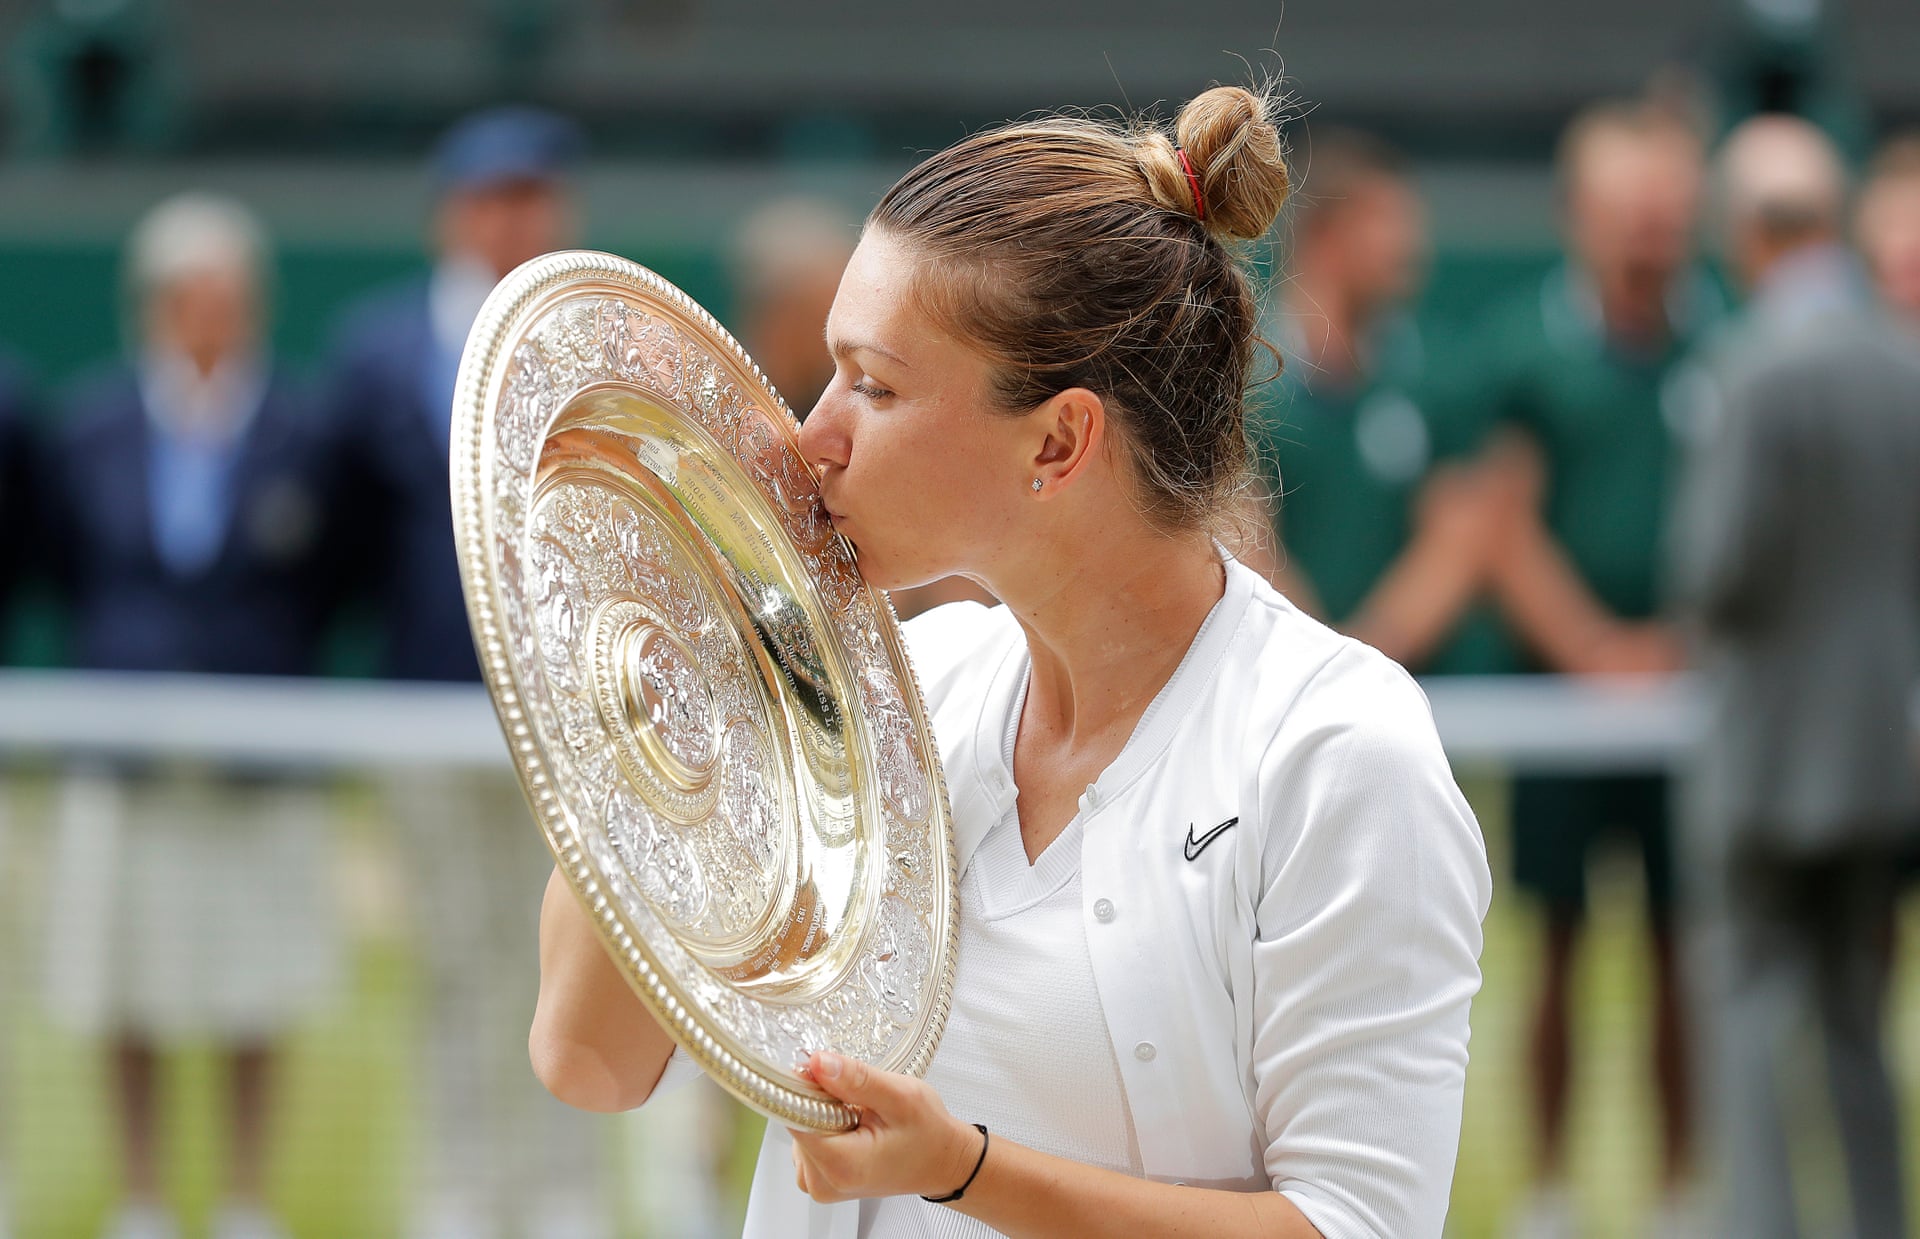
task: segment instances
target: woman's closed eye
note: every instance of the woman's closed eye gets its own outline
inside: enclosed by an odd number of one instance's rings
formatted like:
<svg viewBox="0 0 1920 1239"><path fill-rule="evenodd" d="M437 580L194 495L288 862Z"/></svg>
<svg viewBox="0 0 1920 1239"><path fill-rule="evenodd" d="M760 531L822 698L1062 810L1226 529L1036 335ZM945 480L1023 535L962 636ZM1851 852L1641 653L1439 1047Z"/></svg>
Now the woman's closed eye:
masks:
<svg viewBox="0 0 1920 1239"><path fill-rule="evenodd" d="M892 392L877 385L869 378L863 377L854 381L850 385L850 390L872 401L878 401L892 395Z"/></svg>

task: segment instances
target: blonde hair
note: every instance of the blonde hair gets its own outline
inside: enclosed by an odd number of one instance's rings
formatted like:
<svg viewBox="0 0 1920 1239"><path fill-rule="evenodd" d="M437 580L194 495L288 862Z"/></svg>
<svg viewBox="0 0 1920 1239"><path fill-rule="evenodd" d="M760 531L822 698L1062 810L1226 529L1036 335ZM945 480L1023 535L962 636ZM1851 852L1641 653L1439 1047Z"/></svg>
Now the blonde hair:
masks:
<svg viewBox="0 0 1920 1239"><path fill-rule="evenodd" d="M1685 149L1697 160L1705 158L1705 143L1698 128L1685 113L1661 102L1636 99L1615 99L1592 103L1575 115L1561 135L1555 154L1555 169L1561 192L1566 195L1573 193L1591 153L1605 138L1666 142Z"/></svg>
<svg viewBox="0 0 1920 1239"><path fill-rule="evenodd" d="M891 188L869 217L868 225L906 243L920 261L916 291L931 315L997 362L996 396L1003 409L1021 413L1072 387L1086 387L1107 402L1139 481L1142 512L1163 529L1187 529L1214 518L1251 477L1243 402L1259 341L1256 298L1238 245L1266 234L1288 198L1290 182L1273 93L1218 86L1182 108L1171 133L1151 122L1111 123L1065 115L1018 123L976 135L924 161Z"/></svg>

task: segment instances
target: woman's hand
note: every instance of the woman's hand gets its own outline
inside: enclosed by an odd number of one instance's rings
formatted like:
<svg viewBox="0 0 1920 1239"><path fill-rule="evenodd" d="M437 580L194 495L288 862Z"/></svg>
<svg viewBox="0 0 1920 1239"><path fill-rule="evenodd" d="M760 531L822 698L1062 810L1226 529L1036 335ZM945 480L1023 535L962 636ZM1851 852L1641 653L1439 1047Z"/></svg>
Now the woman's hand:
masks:
<svg viewBox="0 0 1920 1239"><path fill-rule="evenodd" d="M796 1182L813 1199L824 1203L893 1195L945 1196L960 1188L980 1165L980 1173L953 1209L1019 1239L1130 1239L1145 1233L1177 1239L1321 1239L1321 1235L1286 1197L1275 1191L1240 1192L1202 1189L1146 1180L1040 1153L1008 1140L994 1139L984 1165L981 1132L949 1114L934 1090L925 1082L826 1052L811 1056L802 1073L835 1098L859 1109L859 1126L839 1135L793 1132Z"/></svg>
<svg viewBox="0 0 1920 1239"><path fill-rule="evenodd" d="M816 1201L826 1202L896 1195L942 1196L957 1190L973 1171L982 1151L982 1133L949 1114L934 1089L921 1080L872 1067L830 1052L812 1054L802 1072L829 1095L859 1110L859 1125L851 1131L829 1135L794 1131L794 1159L798 1186Z"/></svg>

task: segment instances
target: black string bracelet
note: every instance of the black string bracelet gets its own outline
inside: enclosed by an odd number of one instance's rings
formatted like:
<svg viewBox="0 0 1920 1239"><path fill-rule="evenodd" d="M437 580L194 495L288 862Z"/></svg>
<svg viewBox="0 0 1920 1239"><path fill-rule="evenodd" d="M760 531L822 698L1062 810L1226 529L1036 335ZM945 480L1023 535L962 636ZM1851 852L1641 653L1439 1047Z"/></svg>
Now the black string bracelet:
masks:
<svg viewBox="0 0 1920 1239"><path fill-rule="evenodd" d="M929 1203L944 1204L960 1200L974 1181L984 1163L990 1138L987 1127L980 1123L971 1124L983 1135L982 1150L972 1172L958 1189L950 1194L938 1197L923 1196L920 1198Z"/></svg>

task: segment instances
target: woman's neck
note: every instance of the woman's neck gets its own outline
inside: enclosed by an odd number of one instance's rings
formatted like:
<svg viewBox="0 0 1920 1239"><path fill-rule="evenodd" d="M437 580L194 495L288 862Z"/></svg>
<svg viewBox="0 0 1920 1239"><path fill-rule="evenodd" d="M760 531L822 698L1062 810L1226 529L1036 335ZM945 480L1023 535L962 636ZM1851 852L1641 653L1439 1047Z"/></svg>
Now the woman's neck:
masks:
<svg viewBox="0 0 1920 1239"><path fill-rule="evenodd" d="M1078 549L1000 593L1026 632L1032 666L1022 728L1037 727L1067 750L1099 747L1118 733L1122 741L1180 663L1209 612L1225 592L1225 564L1209 537L1198 532L1169 537L1143 529L1137 538L1087 537Z"/></svg>

